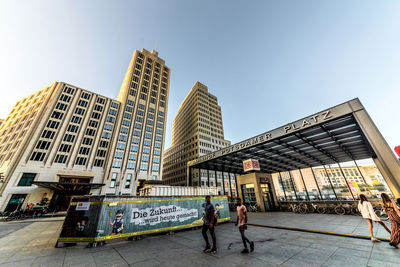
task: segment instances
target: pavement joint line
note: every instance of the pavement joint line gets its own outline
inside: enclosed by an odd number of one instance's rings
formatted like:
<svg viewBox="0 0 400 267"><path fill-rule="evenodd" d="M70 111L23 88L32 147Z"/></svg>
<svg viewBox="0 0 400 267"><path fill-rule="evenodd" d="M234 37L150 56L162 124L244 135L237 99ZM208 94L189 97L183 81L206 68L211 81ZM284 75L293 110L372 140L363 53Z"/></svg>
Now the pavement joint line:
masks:
<svg viewBox="0 0 400 267"><path fill-rule="evenodd" d="M369 240L372 239L368 236L352 234L341 233L333 232L318 230L307 229L283 226L267 225L263 224L251 223L247 223L247 225L270 228L287 230L305 232L320 234L338 236L340 236L352 238L365 239ZM391 241L387 238L379 238L379 240L384 241L390 242Z"/></svg>

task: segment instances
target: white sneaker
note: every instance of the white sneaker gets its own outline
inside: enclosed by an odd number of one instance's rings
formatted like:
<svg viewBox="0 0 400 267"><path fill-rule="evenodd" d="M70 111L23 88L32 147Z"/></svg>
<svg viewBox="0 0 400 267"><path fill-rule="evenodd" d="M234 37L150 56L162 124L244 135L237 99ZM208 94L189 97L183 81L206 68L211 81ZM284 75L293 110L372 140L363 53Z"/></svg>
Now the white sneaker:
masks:
<svg viewBox="0 0 400 267"><path fill-rule="evenodd" d="M374 242L381 242L381 241L375 238L371 238L371 241Z"/></svg>

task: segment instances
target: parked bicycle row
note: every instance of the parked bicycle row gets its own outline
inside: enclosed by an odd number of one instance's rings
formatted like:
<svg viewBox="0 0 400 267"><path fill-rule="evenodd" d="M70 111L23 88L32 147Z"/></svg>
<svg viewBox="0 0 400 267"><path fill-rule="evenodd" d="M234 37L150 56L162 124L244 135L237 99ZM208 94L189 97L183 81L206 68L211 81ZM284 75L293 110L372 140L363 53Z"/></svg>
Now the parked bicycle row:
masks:
<svg viewBox="0 0 400 267"><path fill-rule="evenodd" d="M304 214L309 213L331 214L344 215L360 215L360 211L358 209L358 202L348 203L305 203L299 202L297 203L289 203L281 205L281 210L291 212ZM384 209L381 204L374 205L374 210L378 217L387 221L388 217Z"/></svg>
<svg viewBox="0 0 400 267"><path fill-rule="evenodd" d="M1 220L6 222L16 220L22 220L31 218L35 218L42 217L43 215L48 213L49 211L47 207L34 207L30 209L18 210L10 212L0 212L0 214Z"/></svg>

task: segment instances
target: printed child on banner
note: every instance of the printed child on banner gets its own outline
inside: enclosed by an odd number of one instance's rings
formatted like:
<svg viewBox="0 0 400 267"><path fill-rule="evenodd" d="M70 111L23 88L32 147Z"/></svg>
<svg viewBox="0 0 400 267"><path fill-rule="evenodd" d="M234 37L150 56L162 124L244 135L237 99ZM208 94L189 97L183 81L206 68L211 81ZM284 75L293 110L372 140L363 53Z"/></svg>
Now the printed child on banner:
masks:
<svg viewBox="0 0 400 267"><path fill-rule="evenodd" d="M110 235L117 234L122 234L122 232L124 228L124 221L123 217L124 215L124 211L120 209L121 210L117 210L115 219L111 223L111 219L109 223L111 226L112 224L112 231ZM110 210L110 218L112 213Z"/></svg>

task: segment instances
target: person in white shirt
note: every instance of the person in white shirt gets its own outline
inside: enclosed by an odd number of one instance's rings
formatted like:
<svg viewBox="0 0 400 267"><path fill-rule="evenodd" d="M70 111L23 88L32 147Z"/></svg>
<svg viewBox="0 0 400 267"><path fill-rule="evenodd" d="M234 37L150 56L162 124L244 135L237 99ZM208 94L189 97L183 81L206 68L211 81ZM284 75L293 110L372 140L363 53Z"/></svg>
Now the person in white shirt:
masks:
<svg viewBox="0 0 400 267"><path fill-rule="evenodd" d="M375 213L372 205L364 194L359 194L360 200L358 204L358 209L361 213L362 217L367 221L369 227L369 231L371 236L371 241L374 242L380 242L380 240L376 239L373 234L373 225L372 221L377 222L383 226L390 234L391 232L390 230L386 225Z"/></svg>

